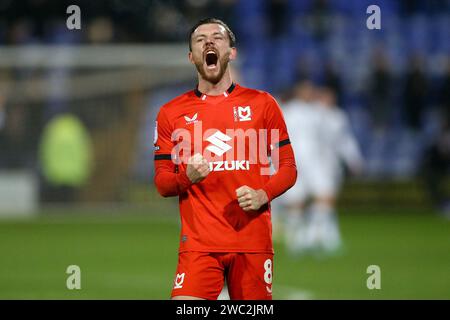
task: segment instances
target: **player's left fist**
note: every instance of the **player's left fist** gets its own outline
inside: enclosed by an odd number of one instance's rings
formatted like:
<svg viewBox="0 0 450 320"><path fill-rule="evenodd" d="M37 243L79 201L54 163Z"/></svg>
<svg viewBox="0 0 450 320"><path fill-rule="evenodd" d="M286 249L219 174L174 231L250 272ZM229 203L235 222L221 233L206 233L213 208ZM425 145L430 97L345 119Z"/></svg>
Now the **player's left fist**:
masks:
<svg viewBox="0 0 450 320"><path fill-rule="evenodd" d="M268 202L268 197L265 191L261 189L256 190L244 185L237 189L236 190L237 199L240 207L245 211L258 210L262 206Z"/></svg>

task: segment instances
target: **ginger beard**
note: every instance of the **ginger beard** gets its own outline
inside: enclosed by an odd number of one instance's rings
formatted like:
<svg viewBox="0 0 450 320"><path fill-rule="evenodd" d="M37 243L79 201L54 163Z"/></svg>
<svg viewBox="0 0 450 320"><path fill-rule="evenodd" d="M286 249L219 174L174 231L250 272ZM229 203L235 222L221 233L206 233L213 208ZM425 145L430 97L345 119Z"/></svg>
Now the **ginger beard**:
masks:
<svg viewBox="0 0 450 320"><path fill-rule="evenodd" d="M212 49L206 49L203 54L201 59L194 59L195 67L196 65L197 70L203 79L213 84L217 84L222 78L228 66L228 62L230 61L230 52L226 52L223 56L219 55L218 50Z"/></svg>

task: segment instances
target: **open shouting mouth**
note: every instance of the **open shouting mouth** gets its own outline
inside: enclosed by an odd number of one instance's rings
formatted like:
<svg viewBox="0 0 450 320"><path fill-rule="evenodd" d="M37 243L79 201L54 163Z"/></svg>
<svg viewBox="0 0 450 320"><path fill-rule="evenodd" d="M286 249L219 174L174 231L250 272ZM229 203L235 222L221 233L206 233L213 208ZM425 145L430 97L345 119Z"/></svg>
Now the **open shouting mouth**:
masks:
<svg viewBox="0 0 450 320"><path fill-rule="evenodd" d="M206 50L205 58L206 68L210 70L214 69L217 67L218 59L218 55L216 51L212 49L207 49L209 50Z"/></svg>

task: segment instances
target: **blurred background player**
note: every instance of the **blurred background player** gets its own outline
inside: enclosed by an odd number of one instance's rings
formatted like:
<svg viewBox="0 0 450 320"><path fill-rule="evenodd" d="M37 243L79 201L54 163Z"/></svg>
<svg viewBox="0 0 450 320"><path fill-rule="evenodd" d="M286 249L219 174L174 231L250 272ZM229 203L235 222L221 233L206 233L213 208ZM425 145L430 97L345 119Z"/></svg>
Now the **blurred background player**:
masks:
<svg viewBox="0 0 450 320"><path fill-rule="evenodd" d="M355 175L361 174L363 167L363 158L357 140L353 134L349 119L346 113L336 105L336 94L331 88L325 87L321 87L317 89L317 105L319 109L321 119L320 124L321 139L320 142L321 155L320 159L322 175L326 178L327 183L323 187L312 210L311 224L309 232L312 234L308 237L320 245L327 251L333 251L339 248L341 243L341 239L335 209L336 205L336 201L345 172Z"/></svg>
<svg viewBox="0 0 450 320"><path fill-rule="evenodd" d="M303 251L307 247L306 240L306 218L303 212L308 195L311 195L313 187L312 183L320 181L313 176L318 173L314 169L313 163L317 160L320 155L317 141L319 140L319 114L313 103L314 95L314 89L313 84L309 81L302 81L295 86L293 92L293 98L284 105L284 111L287 126L291 136L294 137L291 142L297 157L297 164L302 176L298 179L296 184L280 200L282 210L286 212L284 233L286 245L291 252ZM274 221L275 228L274 232L280 233L280 230ZM277 215L274 218L275 222L279 218Z"/></svg>
<svg viewBox="0 0 450 320"><path fill-rule="evenodd" d="M357 143L352 133L347 115L336 106L336 96L333 90L327 87L316 88L311 81L302 81L294 88L294 99L285 106L288 129L294 140L293 145L295 151L298 156L298 164L301 177L293 188L287 192L281 201L283 207L287 214L285 221L285 241L289 251L295 254L309 250L322 251L329 253L336 252L341 246L341 238L335 212L336 198L344 173L342 163L353 173L360 173L362 168L362 156Z"/></svg>

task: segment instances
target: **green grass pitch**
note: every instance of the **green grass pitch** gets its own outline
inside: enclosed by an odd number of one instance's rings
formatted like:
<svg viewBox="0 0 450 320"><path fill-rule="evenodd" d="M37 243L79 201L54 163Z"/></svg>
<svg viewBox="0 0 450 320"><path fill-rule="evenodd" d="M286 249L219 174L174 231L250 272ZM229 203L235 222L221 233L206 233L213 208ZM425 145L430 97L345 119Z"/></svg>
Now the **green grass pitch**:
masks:
<svg viewBox="0 0 450 320"><path fill-rule="evenodd" d="M31 220L0 220L0 299L167 299L170 293L177 260L178 220L175 214L165 216L161 213L144 215L123 210L123 214L101 215L87 211L80 213L42 214ZM430 212L414 213L389 211L369 213L365 210L352 210L340 216L340 224L346 249L339 255L326 258L311 257L291 258L280 243L275 244L275 254L273 291L275 299L450 299L450 222ZM81 290L67 290L66 285L66 270L69 265L78 265L81 269ZM365 284L369 276L366 272L368 265L378 265L381 269L381 289L369 290Z"/></svg>

